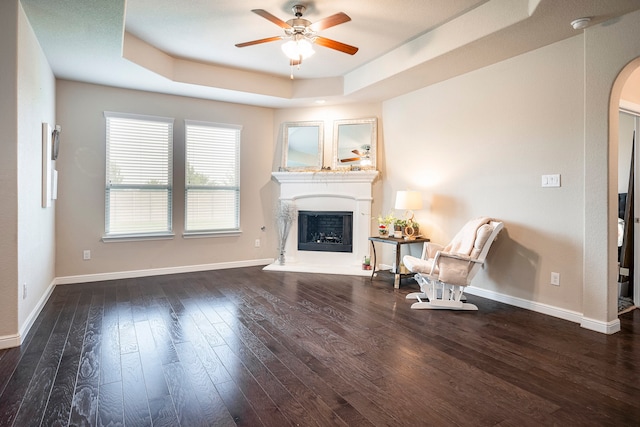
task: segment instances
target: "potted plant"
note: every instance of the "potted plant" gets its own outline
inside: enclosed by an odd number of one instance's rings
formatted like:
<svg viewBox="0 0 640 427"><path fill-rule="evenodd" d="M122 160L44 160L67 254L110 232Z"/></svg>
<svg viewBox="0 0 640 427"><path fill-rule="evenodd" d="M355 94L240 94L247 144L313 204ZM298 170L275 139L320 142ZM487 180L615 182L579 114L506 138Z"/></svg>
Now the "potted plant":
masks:
<svg viewBox="0 0 640 427"><path fill-rule="evenodd" d="M387 238L392 227L396 219L393 212L391 212L385 216L379 215L378 218L378 230L379 236L383 238Z"/></svg>

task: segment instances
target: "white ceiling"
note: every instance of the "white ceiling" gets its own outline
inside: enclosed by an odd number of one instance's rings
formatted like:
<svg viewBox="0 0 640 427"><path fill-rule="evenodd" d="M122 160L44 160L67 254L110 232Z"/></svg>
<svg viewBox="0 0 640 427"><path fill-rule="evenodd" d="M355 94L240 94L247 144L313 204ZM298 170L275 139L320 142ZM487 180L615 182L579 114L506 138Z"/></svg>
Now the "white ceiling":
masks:
<svg viewBox="0 0 640 427"><path fill-rule="evenodd" d="M640 8L640 0L353 0L347 2L338 0L296 1L265 0L20 0L55 74L59 78L113 86L280 108L311 105L320 98L332 103L377 101L401 94L579 34L568 24L574 19L586 16L592 17L592 26ZM263 9L285 21L294 17L290 7L300 3L307 7L304 18L314 22L339 12L348 14L352 20L320 32L322 36L358 47L359 51L353 56L320 46L314 46L317 53L292 72L295 78L291 80L288 60L280 50L282 40L238 49L234 44L283 34L283 30L250 10Z"/></svg>

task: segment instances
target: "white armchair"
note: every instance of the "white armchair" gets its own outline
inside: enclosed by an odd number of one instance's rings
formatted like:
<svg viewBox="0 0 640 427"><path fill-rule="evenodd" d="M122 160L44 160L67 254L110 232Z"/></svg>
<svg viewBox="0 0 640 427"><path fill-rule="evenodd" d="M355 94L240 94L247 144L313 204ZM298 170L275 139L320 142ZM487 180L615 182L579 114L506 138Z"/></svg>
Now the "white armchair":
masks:
<svg viewBox="0 0 640 427"><path fill-rule="evenodd" d="M491 245L503 227L503 222L483 217L469 221L446 247L429 242L425 244L420 258L407 255L403 259L404 266L415 274L415 279L420 284L421 292L408 293L407 298L419 301L411 305L411 309L435 309L478 310L477 306L464 302L464 288L469 285L474 277L483 265Z"/></svg>

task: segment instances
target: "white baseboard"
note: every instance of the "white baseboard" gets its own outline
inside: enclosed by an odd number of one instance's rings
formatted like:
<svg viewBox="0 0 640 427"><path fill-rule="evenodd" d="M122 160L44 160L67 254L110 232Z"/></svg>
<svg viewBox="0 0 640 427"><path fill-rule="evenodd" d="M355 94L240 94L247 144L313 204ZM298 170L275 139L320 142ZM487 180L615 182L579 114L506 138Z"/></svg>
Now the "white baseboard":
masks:
<svg viewBox="0 0 640 427"><path fill-rule="evenodd" d="M195 265L152 269L102 273L83 275L56 277L55 282L56 285L72 284L90 282L122 279L162 275L214 270L246 267L266 265L272 263L274 259L264 259L240 261Z"/></svg>
<svg viewBox="0 0 640 427"><path fill-rule="evenodd" d="M20 346L23 342L25 337L30 330L33 324L51 295L55 287L55 280L50 283L45 292L38 301L36 305L30 313L21 327L18 334L14 335L8 335L0 337L0 350Z"/></svg>
<svg viewBox="0 0 640 427"><path fill-rule="evenodd" d="M506 295L496 292L470 286L465 289L465 293L475 295L529 310L554 317L580 324L583 328L606 334L613 334L620 331L620 323L618 319L610 322L604 322L584 317L583 314L575 311L568 310L553 306Z"/></svg>
<svg viewBox="0 0 640 427"><path fill-rule="evenodd" d="M613 334L620 331L621 328L619 318L609 322L604 322L584 317L582 317L581 327L598 332L606 334Z"/></svg>
<svg viewBox="0 0 640 427"><path fill-rule="evenodd" d="M10 335L0 336L0 350L16 347L20 345L21 345L21 339L20 334L15 334L17 335Z"/></svg>
<svg viewBox="0 0 640 427"><path fill-rule="evenodd" d="M21 338L21 343L24 338L29 331L38 316L47 302L53 291L55 287L55 278L47 288L45 292L41 297L36 305L29 315L20 329L19 334Z"/></svg>
<svg viewBox="0 0 640 427"><path fill-rule="evenodd" d="M565 309L512 296L505 295L497 292L471 286L469 286L465 289L465 293L475 295L496 301L548 315L570 321L576 323L581 323L583 319L582 313Z"/></svg>

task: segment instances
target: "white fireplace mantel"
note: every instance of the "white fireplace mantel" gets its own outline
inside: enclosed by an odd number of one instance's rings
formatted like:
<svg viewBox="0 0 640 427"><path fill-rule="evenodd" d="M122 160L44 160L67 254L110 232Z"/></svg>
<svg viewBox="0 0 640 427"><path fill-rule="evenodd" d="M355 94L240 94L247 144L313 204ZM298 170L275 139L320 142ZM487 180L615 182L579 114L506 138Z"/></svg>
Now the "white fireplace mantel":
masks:
<svg viewBox="0 0 640 427"><path fill-rule="evenodd" d="M362 170L360 171L328 171L306 172L272 172L272 176L278 183L303 183L316 182L365 183L371 185L378 175L378 171L374 170Z"/></svg>
<svg viewBox="0 0 640 427"><path fill-rule="evenodd" d="M308 251L297 250L298 232L297 218L291 229L285 248L285 265L273 264L266 266L265 270L361 275L369 275L370 271L362 270L362 260L365 255L369 255L368 239L371 229L372 184L378 175L378 171L372 170L356 171L281 172L273 172L272 176L280 185L280 201L291 203L298 210L339 211L353 211L353 251L349 253Z"/></svg>

